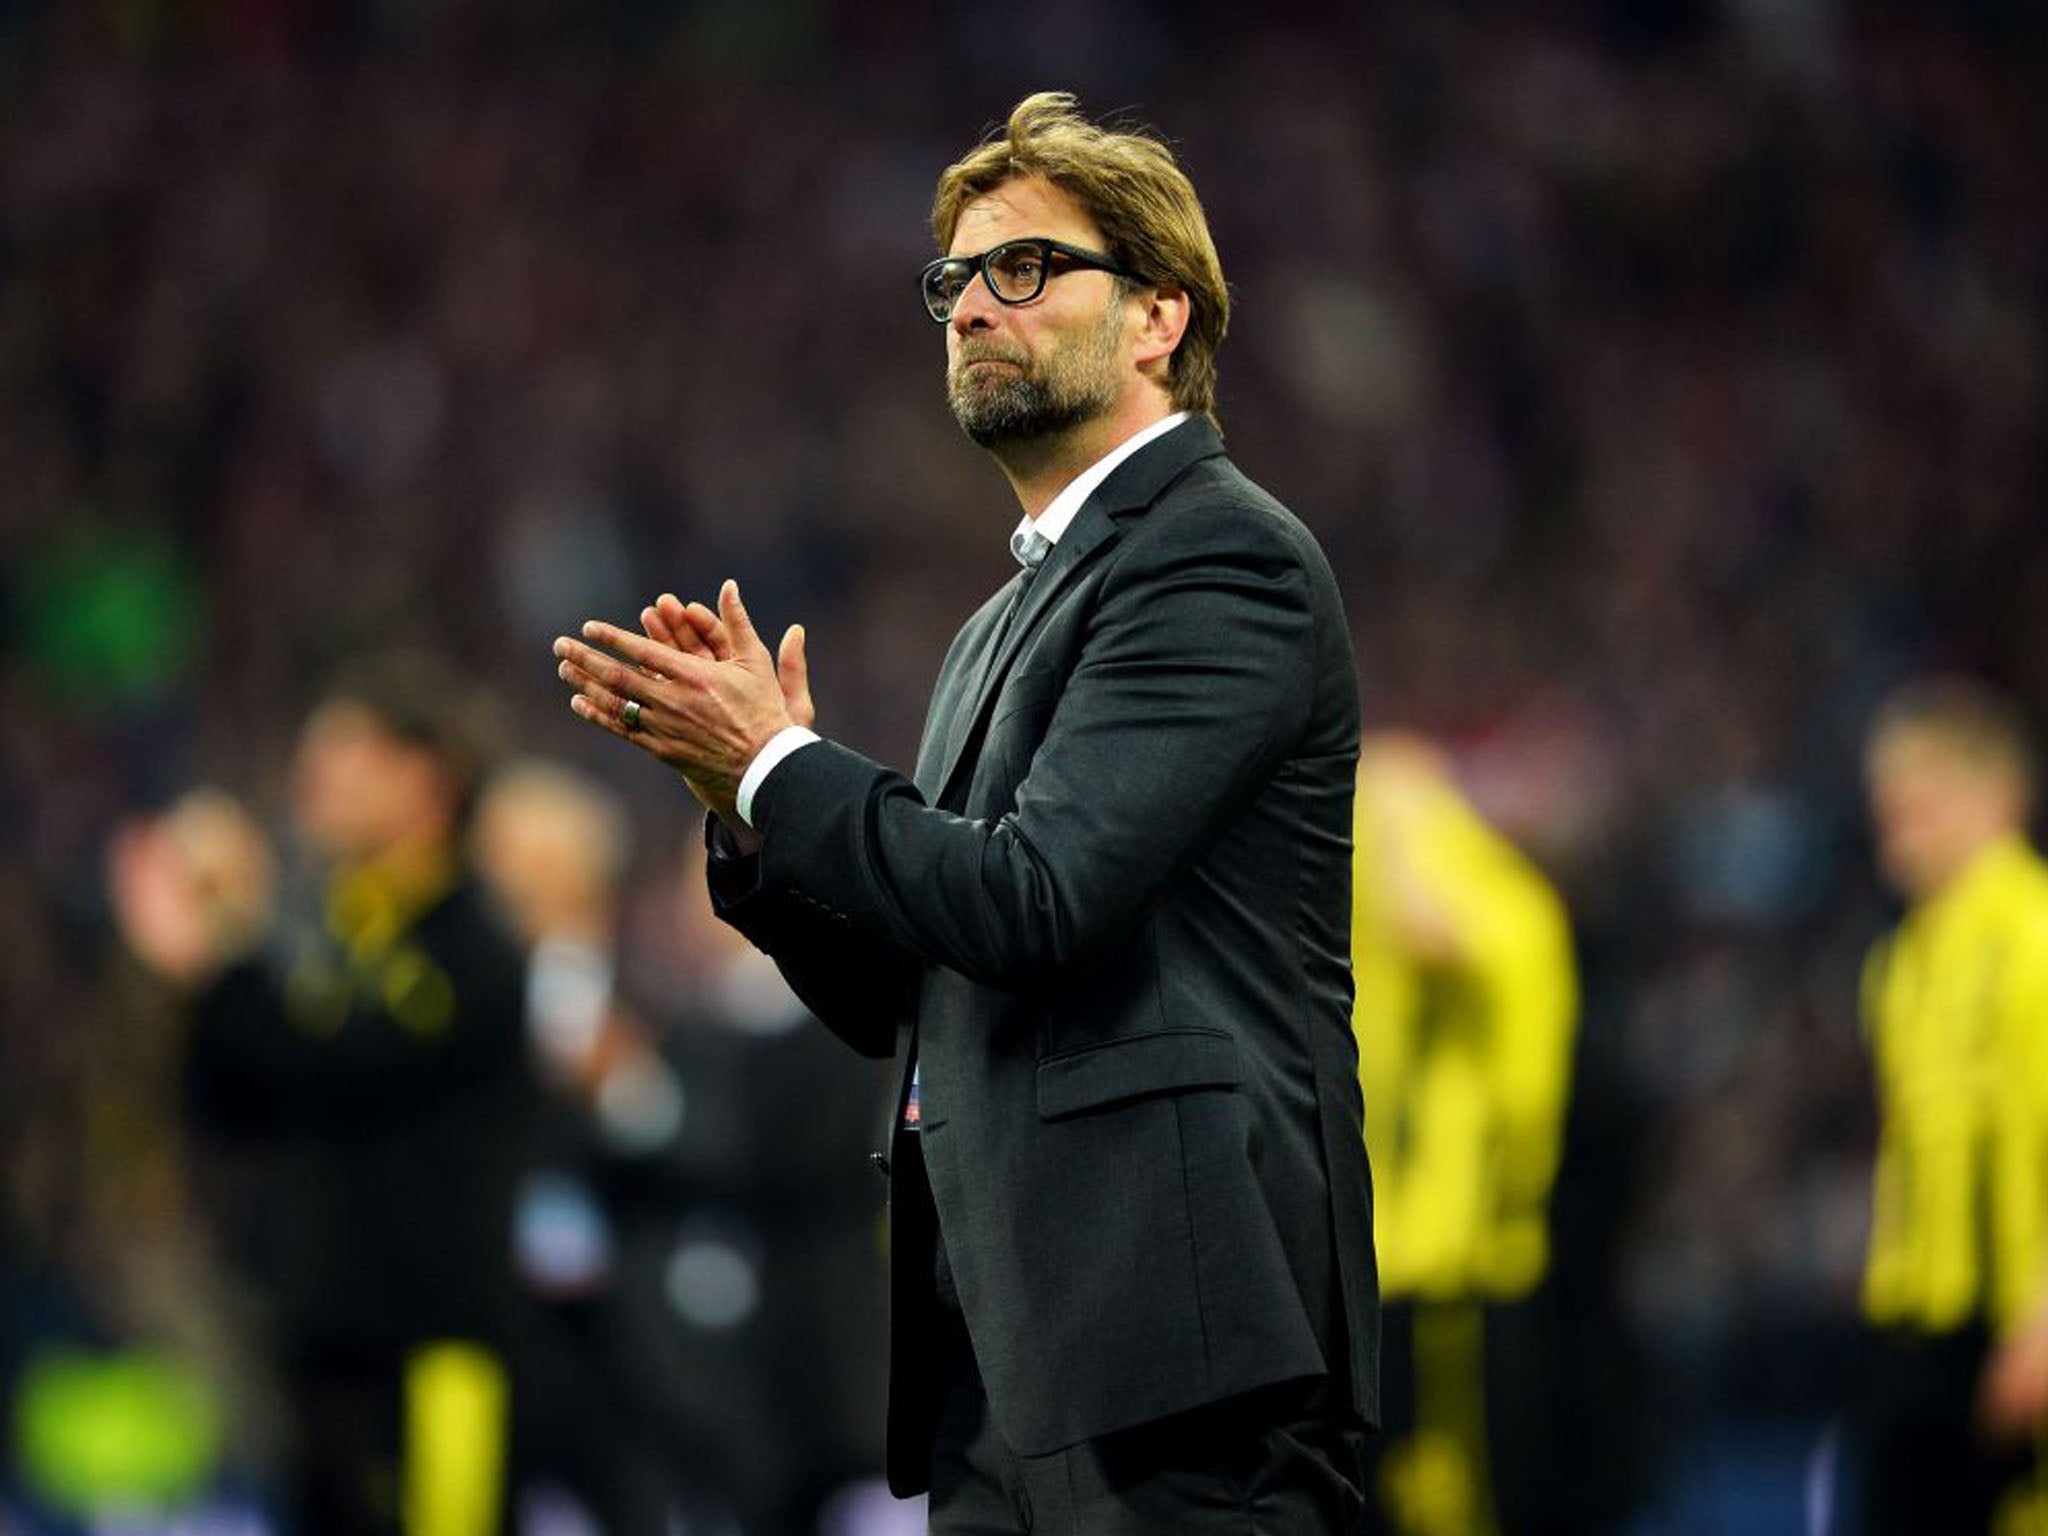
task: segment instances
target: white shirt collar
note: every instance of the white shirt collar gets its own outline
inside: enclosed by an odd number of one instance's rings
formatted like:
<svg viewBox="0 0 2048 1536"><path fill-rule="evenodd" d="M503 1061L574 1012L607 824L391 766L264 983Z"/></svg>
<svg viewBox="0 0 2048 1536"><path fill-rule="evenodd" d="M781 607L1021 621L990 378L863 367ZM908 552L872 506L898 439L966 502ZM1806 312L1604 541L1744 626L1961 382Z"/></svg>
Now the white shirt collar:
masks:
<svg viewBox="0 0 2048 1536"><path fill-rule="evenodd" d="M1022 518L1010 537L1011 552L1021 565L1034 569L1044 560L1089 497L1123 461L1147 444L1186 420L1189 413L1177 412L1132 435L1070 481L1036 518Z"/></svg>

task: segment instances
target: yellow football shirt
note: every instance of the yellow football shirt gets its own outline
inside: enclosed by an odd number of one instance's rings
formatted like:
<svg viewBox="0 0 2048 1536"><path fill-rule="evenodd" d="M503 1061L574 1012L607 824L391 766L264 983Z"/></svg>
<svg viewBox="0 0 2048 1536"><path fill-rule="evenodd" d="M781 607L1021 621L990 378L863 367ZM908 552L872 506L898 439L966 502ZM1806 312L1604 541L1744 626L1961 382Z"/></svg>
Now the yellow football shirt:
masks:
<svg viewBox="0 0 2048 1536"><path fill-rule="evenodd" d="M1877 1324L1946 1332L1979 1317L2000 1330L2015 1324L2036 1305L2048 1270L2048 866L2016 835L1987 847L1947 888L1914 909L1868 958L1863 987L1865 1025L1875 1062L1882 1120L1874 1192L1873 1224L1863 1295L1865 1314Z"/></svg>
<svg viewBox="0 0 2048 1536"><path fill-rule="evenodd" d="M1357 991L1354 1019L1375 1188L1375 1237L1383 1290L1391 1298L1519 1297L1533 1289L1548 1267L1547 1203L1559 1161L1577 1010L1577 987L1568 917L1555 891L1530 861L1482 820L1445 779L1404 783L1390 815L1386 796L1362 796L1356 831L1353 957ZM1428 954L1404 931L1398 886L1405 881L1418 888L1448 940Z"/></svg>

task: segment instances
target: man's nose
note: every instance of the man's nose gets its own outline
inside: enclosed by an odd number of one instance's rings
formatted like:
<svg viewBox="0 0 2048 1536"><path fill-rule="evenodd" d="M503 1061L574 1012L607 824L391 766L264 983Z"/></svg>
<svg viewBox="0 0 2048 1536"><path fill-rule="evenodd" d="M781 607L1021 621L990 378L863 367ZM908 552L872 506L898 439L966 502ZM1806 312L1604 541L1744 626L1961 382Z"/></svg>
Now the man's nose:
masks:
<svg viewBox="0 0 2048 1536"><path fill-rule="evenodd" d="M989 289L983 274L977 272L955 300L949 323L958 334L964 335L993 328L999 303Z"/></svg>

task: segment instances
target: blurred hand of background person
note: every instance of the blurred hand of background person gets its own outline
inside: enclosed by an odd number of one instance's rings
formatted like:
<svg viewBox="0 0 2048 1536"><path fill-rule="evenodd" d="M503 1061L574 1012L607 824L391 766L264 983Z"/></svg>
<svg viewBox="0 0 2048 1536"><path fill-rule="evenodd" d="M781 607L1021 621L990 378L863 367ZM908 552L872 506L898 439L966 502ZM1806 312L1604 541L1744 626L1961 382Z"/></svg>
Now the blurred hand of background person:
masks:
<svg viewBox="0 0 2048 1536"><path fill-rule="evenodd" d="M1980 1413L1986 1429L1997 1438L2023 1442L2038 1434L2048 1419L2048 1304L2046 1304L1996 1348L1986 1369L1980 1395Z"/></svg>
<svg viewBox="0 0 2048 1536"><path fill-rule="evenodd" d="M109 886L119 927L132 952L153 971L181 988L197 987L261 942L271 923L276 881L275 860L269 843L253 819L236 801L215 789L189 793L162 816L124 826L110 844Z"/></svg>

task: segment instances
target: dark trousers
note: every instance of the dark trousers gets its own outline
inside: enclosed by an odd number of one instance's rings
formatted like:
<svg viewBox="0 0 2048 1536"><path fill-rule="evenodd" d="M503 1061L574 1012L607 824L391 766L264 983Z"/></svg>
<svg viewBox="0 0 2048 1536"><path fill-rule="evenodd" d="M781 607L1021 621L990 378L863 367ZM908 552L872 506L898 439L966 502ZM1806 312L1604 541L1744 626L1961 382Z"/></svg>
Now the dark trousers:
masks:
<svg viewBox="0 0 2048 1536"><path fill-rule="evenodd" d="M929 1527L935 1536L1196 1536L1227 1531L1233 1536L1349 1536L1358 1530L1363 1504L1363 1427L1325 1409L1320 1380L1292 1383L1229 1400L1044 1456L1020 1456L1004 1440L993 1420L940 1240L935 1263L940 1325L935 1358L941 1389L933 1453Z"/></svg>
<svg viewBox="0 0 2048 1536"><path fill-rule="evenodd" d="M1933 1532L1979 1536L1999 1528L1994 1517L2007 1500L2025 1497L2038 1474L2031 1446L1989 1441L1977 1427L1977 1396L1990 1348L1985 1329L1973 1327L1934 1335L1887 1330L1872 1335L1861 1394L1851 1415L1862 1531L1868 1536L1917 1536Z"/></svg>
<svg viewBox="0 0 2048 1536"><path fill-rule="evenodd" d="M394 1357L331 1349L300 1351L286 1362L285 1386L293 1418L294 1454L288 1481L288 1528L299 1536L398 1536L402 1530L400 1469L403 1437L401 1363Z"/></svg>

